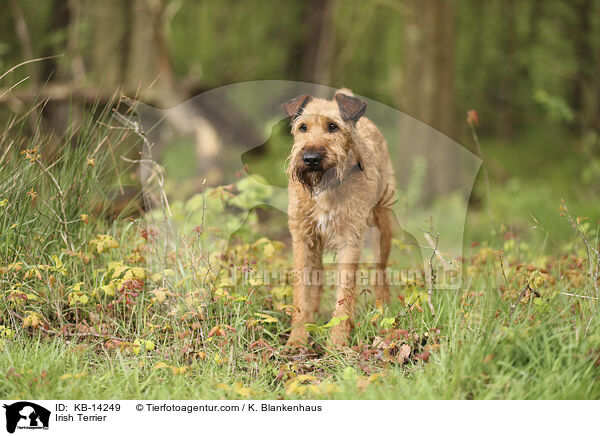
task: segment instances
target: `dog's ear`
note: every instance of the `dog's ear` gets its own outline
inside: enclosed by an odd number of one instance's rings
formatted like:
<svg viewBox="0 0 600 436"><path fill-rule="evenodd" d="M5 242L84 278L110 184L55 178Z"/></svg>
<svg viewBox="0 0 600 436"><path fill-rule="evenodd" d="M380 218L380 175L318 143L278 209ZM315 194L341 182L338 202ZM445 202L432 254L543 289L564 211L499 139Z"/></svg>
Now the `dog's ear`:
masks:
<svg viewBox="0 0 600 436"><path fill-rule="evenodd" d="M359 98L341 93L336 93L335 96L341 115L344 121L352 121L356 122L359 118L365 114L367 106L367 103L359 99Z"/></svg>
<svg viewBox="0 0 600 436"><path fill-rule="evenodd" d="M291 118L296 116L300 114L305 106L313 99L310 95L301 95L286 102L281 105L281 109L286 116L286 117Z"/></svg>

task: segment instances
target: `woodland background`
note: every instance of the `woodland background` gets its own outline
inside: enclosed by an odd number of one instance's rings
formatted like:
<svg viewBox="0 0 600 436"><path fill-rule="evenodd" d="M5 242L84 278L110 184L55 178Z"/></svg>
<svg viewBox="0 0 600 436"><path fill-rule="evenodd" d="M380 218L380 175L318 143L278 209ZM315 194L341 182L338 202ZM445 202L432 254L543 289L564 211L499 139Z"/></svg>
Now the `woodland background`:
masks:
<svg viewBox="0 0 600 436"><path fill-rule="evenodd" d="M372 0L241 1L143 0L0 0L0 273L0 398L387 398L600 399L600 319L598 312L600 273L600 0ZM175 169L177 184L167 187L173 211L194 219L180 246L164 254L161 269L146 261L158 250L155 238L161 231L145 221L137 159L143 136L119 122L129 96L159 108L171 108L207 90L231 83L268 79L302 81L352 89L355 93L392 106L424 122L481 156L484 163L470 197L463 245L461 290L430 293L428 282L418 279L393 288L393 304L384 308L373 303L369 289L361 290L351 348L341 351L328 347L328 331L335 322L326 303L311 329L310 354L290 358L284 347L290 328L291 286L241 280L254 270L291 266L286 218L258 208L248 216L244 229L220 252L206 250L205 215L225 226L244 218L240 211L271 195L269 187L242 176L231 185L208 188L191 180L204 156L190 144L170 143L162 150L165 167ZM241 119L235 108L191 107L171 127L184 133L193 125L224 127L250 135L255 127ZM439 186L452 186L451 156L434 153L425 174ZM442 212L453 206L450 193L439 188L427 206ZM391 264L399 265L409 249L396 239ZM267 153L255 161L268 173L279 161ZM334 305L333 289L327 289L323 300ZM281 133L280 147L289 147L288 133Z"/></svg>
<svg viewBox="0 0 600 436"><path fill-rule="evenodd" d="M465 119L467 110L476 109L481 121L478 130L483 139L485 157L494 181L505 185L508 180L528 186L551 184L554 199L573 193L572 186L588 188L595 194L600 184L599 136L600 116L600 3L596 0L554 1L526 0L498 0L487 2L468 0L395 0L353 1L317 0L298 2L145 0L117 1L56 0L52 1L5 0L5 12L0 18L0 69L6 70L24 60L48 56L62 56L26 65L5 77L0 92L0 111L22 112L33 100L50 98L42 119L45 130L60 132L81 113L83 104L106 103L118 91L160 108L170 108L206 90L241 81L275 79L315 82L335 87L347 87L360 94L402 110L474 150L473 143ZM432 163L431 176L443 181L453 177L444 155ZM28 77L10 92L3 91Z"/></svg>

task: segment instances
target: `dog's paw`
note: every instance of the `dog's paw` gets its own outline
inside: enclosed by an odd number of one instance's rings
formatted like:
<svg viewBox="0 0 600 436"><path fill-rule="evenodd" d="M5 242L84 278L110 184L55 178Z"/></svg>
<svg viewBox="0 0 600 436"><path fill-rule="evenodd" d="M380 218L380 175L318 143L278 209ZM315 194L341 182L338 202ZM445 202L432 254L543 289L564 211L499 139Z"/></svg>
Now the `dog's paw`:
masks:
<svg viewBox="0 0 600 436"><path fill-rule="evenodd" d="M286 350L288 350L293 353L294 352L305 350L308 348L306 340L295 339L293 340L288 340L284 346Z"/></svg>
<svg viewBox="0 0 600 436"><path fill-rule="evenodd" d="M331 329L330 338L330 342L334 348L347 348L350 343L350 329L345 326L341 325L335 327Z"/></svg>
<svg viewBox="0 0 600 436"><path fill-rule="evenodd" d="M308 333L305 331L292 331L288 340L286 343L285 348L293 351L301 349L307 349L308 343Z"/></svg>

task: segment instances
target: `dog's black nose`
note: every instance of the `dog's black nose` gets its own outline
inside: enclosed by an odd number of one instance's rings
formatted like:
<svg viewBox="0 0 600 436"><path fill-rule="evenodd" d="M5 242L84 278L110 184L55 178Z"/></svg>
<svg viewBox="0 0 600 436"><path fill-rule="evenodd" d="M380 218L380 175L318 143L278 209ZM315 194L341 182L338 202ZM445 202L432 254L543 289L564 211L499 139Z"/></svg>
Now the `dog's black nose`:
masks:
<svg viewBox="0 0 600 436"><path fill-rule="evenodd" d="M303 160L305 164L309 167L313 168L317 166L318 166L322 159L321 154L317 152L308 152L303 155Z"/></svg>

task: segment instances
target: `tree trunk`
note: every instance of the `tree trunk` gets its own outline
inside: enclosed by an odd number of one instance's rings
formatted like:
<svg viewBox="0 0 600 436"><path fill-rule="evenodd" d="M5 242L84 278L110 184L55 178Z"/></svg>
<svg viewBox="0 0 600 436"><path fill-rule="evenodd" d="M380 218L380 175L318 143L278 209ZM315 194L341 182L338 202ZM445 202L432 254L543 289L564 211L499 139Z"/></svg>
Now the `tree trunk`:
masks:
<svg viewBox="0 0 600 436"><path fill-rule="evenodd" d="M593 4L592 0L578 0L571 3L575 13L575 20L573 27L573 45L577 69L573 81L571 96L571 105L576 115L575 121L576 127L581 134L586 131L594 124L594 119L597 115L595 109L596 104L593 96L594 52L590 35L592 34L592 16Z"/></svg>
<svg viewBox="0 0 600 436"><path fill-rule="evenodd" d="M304 44L303 59L304 80L321 84L329 84L331 77L332 63L335 41L335 30L333 24L333 18L334 0L311 0L307 5L306 13L308 24L306 32L306 39Z"/></svg>
<svg viewBox="0 0 600 436"><path fill-rule="evenodd" d="M512 137L514 120L514 111L517 82L517 67L516 56L517 52L516 5L515 0L507 0L501 3L503 17L502 38L503 61L501 67L501 79L499 100L500 100L498 117L497 132L499 137L506 140Z"/></svg>
<svg viewBox="0 0 600 436"><path fill-rule="evenodd" d="M417 0L407 0L407 18L405 40L404 71L399 100L399 105L405 112L451 138L456 136L457 126L455 114L454 73L453 57L454 51L454 31L453 2L449 0L431 0L424 2ZM427 181L423 194L427 199L452 191L456 186L457 180L456 167L458 163L450 147L440 147L432 141L435 135L434 131L408 125L401 128L402 148L410 163L413 156L422 155L427 165ZM409 178L414 168L404 168Z"/></svg>
<svg viewBox="0 0 600 436"><path fill-rule="evenodd" d="M123 2L119 0L106 0L94 3L91 13L92 23L92 33L91 62L95 80L104 87L116 89L124 83L127 55L127 29L129 25L129 2Z"/></svg>

